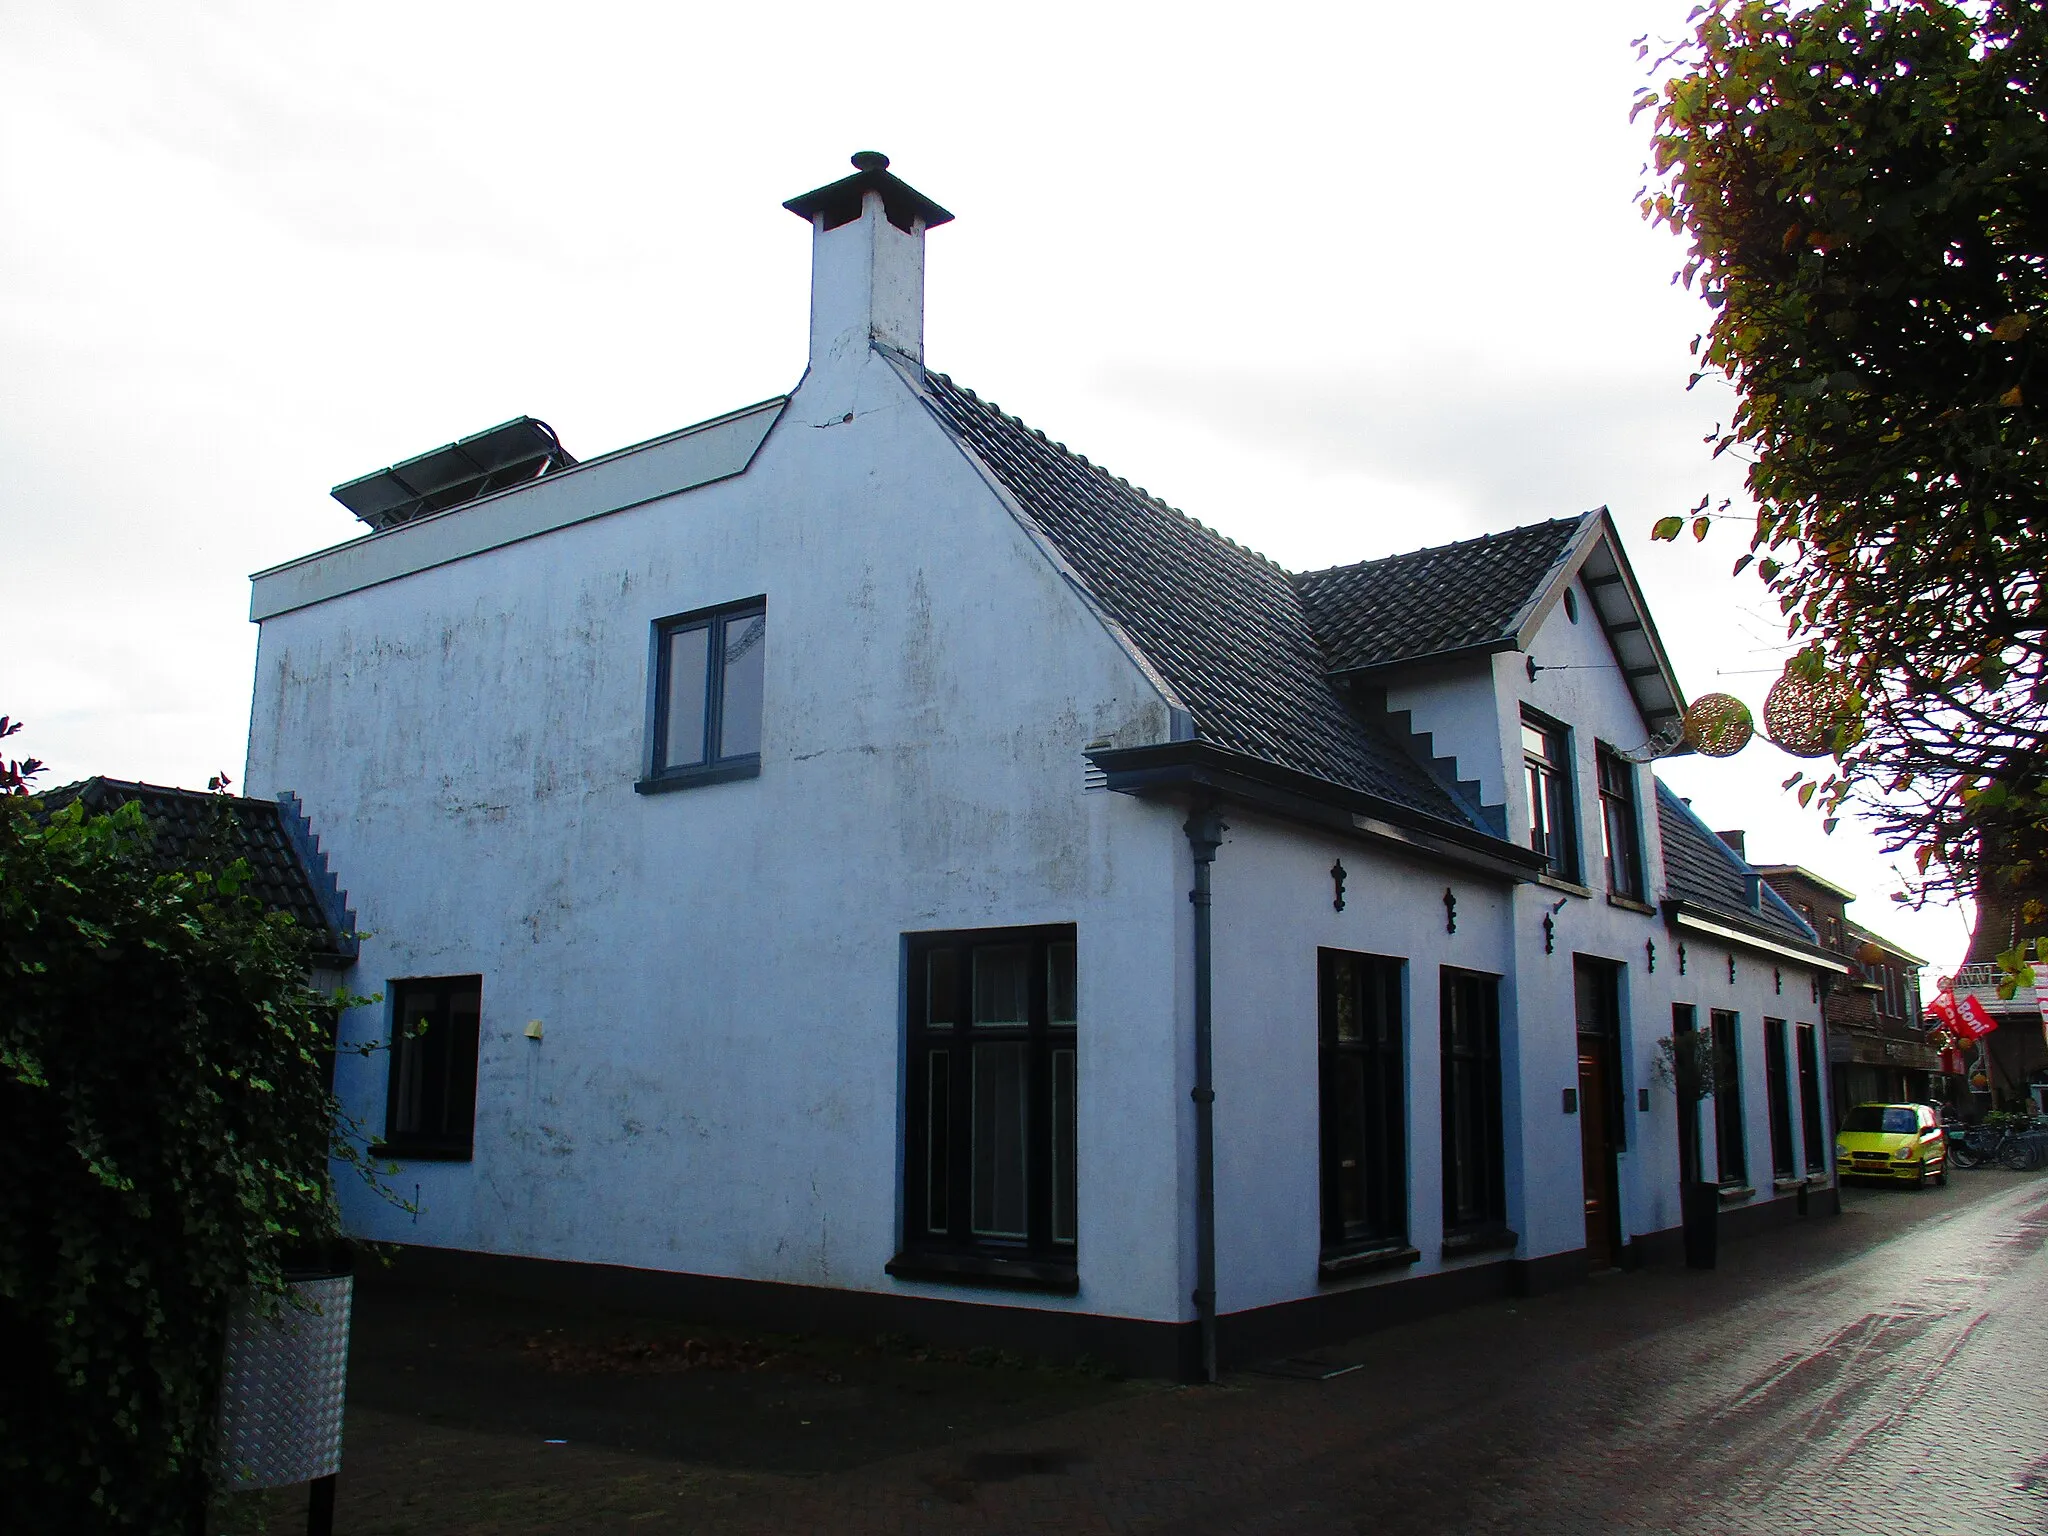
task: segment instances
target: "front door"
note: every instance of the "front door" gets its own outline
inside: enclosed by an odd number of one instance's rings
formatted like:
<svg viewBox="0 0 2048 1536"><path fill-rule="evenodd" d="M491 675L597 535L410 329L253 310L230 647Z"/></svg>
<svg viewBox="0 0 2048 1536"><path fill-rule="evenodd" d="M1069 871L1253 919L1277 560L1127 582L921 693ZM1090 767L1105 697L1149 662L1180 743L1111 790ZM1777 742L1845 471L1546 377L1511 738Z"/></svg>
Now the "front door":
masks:
<svg viewBox="0 0 2048 1536"><path fill-rule="evenodd" d="M1619 1003L1616 971L1612 966L1580 959L1575 964L1575 997L1578 1031L1578 1110L1581 1133L1586 1246L1590 1269L1613 1268L1619 1260L1621 1237L1616 1154L1620 1137L1616 1122L1616 1069Z"/></svg>

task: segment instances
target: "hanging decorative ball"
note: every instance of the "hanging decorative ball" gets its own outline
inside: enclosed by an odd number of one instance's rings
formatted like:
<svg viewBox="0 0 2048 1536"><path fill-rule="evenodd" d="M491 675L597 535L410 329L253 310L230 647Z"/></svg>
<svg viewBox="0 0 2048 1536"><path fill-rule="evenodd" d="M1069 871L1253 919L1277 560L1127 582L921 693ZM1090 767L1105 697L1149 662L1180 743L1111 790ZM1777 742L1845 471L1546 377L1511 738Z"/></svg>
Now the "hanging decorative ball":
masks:
<svg viewBox="0 0 2048 1536"><path fill-rule="evenodd" d="M1849 705L1851 690L1838 676L1824 675L1814 680L1788 668L1769 690L1764 706L1765 736L1787 754L1800 758L1817 758L1832 754L1836 729Z"/></svg>
<svg viewBox="0 0 2048 1536"><path fill-rule="evenodd" d="M1754 724L1750 710L1741 700L1727 694L1711 693L1694 700L1684 716L1684 740L1702 755L1717 758L1732 756L1743 749L1754 736Z"/></svg>

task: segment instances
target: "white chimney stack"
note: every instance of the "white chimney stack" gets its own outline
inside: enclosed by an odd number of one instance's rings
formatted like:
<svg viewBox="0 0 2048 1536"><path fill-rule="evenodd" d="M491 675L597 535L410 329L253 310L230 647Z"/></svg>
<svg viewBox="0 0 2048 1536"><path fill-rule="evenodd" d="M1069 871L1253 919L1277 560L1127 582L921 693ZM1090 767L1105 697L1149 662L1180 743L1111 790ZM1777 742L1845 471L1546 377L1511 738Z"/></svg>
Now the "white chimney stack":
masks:
<svg viewBox="0 0 2048 1536"><path fill-rule="evenodd" d="M784 206L811 223L814 231L810 348L810 367L863 354L877 342L923 362L923 252L925 231L953 219L950 213L889 173L887 156L865 150L851 157L857 174L788 201Z"/></svg>

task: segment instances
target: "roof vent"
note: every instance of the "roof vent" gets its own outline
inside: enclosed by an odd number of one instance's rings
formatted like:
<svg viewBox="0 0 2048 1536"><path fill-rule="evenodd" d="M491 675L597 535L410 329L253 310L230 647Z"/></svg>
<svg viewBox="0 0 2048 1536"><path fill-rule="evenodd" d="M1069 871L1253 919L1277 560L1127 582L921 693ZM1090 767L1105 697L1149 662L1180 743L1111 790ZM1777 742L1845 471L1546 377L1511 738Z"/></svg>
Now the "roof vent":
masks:
<svg viewBox="0 0 2048 1536"><path fill-rule="evenodd" d="M552 428L542 421L524 416L334 487L331 494L359 518L380 532L576 465L577 460L562 447Z"/></svg>

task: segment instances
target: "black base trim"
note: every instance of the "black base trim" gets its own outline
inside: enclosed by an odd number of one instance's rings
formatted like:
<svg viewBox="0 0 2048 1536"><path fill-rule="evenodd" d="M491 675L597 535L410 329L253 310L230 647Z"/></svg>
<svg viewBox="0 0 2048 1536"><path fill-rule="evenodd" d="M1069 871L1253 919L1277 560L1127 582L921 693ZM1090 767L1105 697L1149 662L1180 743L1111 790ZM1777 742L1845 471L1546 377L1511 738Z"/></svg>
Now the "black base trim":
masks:
<svg viewBox="0 0 2048 1536"><path fill-rule="evenodd" d="M651 1316L784 1332L814 1332L861 1338L889 1331L944 1347L992 1346L1053 1361L1090 1359L1128 1376L1192 1381L1200 1378L1199 1338L1194 1323L1157 1322L996 1301L940 1299L886 1291L865 1291L399 1244L388 1249L390 1266L366 1265L357 1283L417 1290L466 1290Z"/></svg>
<svg viewBox="0 0 2048 1536"><path fill-rule="evenodd" d="M991 1345L1057 1362L1089 1358L1125 1375L1193 1382L1203 1378L1198 1324L1122 1318L1062 1309L843 1289L394 1244L390 1266L366 1265L358 1272L357 1286L469 1290L700 1322L858 1337L891 1331L952 1348ZM1313 1297L1222 1315L1217 1322L1219 1362L1235 1369L1491 1300L1542 1295L1585 1282L1590 1266L1585 1249L1524 1260L1504 1259L1441 1271L1330 1288ZM1718 1219L1723 1237L1746 1236L1800 1220L1797 1200L1788 1196L1723 1211ZM1629 1239L1623 1263L1675 1262L1683 1256L1681 1233L1675 1228ZM1839 1192L1831 1187L1810 1192L1809 1214L1840 1214Z"/></svg>
<svg viewBox="0 0 2048 1536"><path fill-rule="evenodd" d="M1070 1295L1078 1293L1078 1274L1072 1265L978 1254L911 1251L900 1253L885 1264L885 1272L896 1278L1038 1291Z"/></svg>

